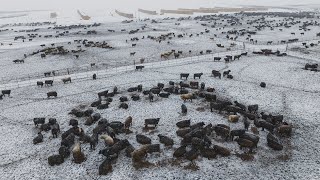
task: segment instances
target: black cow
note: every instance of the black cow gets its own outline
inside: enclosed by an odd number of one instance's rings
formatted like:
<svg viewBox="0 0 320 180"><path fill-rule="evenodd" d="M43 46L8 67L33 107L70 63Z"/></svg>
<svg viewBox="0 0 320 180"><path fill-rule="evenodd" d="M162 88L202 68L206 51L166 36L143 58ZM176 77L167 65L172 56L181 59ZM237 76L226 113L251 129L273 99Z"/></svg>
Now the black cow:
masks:
<svg viewBox="0 0 320 180"><path fill-rule="evenodd" d="M214 61L220 61L221 59L221 57L214 57Z"/></svg>
<svg viewBox="0 0 320 180"><path fill-rule="evenodd" d="M189 74L190 73L181 73L180 75L180 79L185 78L186 78L187 81Z"/></svg>
<svg viewBox="0 0 320 180"><path fill-rule="evenodd" d="M194 79L197 77L200 79L203 74L204 73L195 73L194 75Z"/></svg>
<svg viewBox="0 0 320 180"><path fill-rule="evenodd" d="M53 80L45 80L45 84L46 86L50 85L53 86Z"/></svg>
<svg viewBox="0 0 320 180"><path fill-rule="evenodd" d="M151 118L149 119L145 119L145 127L147 128L149 125L153 125L155 127L158 125L160 118Z"/></svg>
<svg viewBox="0 0 320 180"><path fill-rule="evenodd" d="M57 92L56 91L52 91L47 93L47 97L50 98L52 96L56 98L57 96Z"/></svg>
<svg viewBox="0 0 320 180"><path fill-rule="evenodd" d="M44 83L41 81L37 81L37 86L43 87Z"/></svg>
<svg viewBox="0 0 320 180"><path fill-rule="evenodd" d="M44 73L44 76L46 77L51 76L51 72L48 72Z"/></svg>
<svg viewBox="0 0 320 180"><path fill-rule="evenodd" d="M134 70L138 70L143 71L141 70L145 67L143 66L136 66L136 69Z"/></svg>
<svg viewBox="0 0 320 180"><path fill-rule="evenodd" d="M99 91L98 96L100 100L102 96L107 97L108 93L108 90L100 92Z"/></svg>
<svg viewBox="0 0 320 180"><path fill-rule="evenodd" d="M6 95L10 96L11 92L11 90L2 90L2 95L5 96Z"/></svg>

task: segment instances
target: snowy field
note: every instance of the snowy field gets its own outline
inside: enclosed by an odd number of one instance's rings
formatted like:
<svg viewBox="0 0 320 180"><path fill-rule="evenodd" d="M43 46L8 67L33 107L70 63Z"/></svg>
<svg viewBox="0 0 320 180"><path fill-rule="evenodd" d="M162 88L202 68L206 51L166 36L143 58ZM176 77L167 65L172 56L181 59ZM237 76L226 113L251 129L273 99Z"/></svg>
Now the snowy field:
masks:
<svg viewBox="0 0 320 180"><path fill-rule="evenodd" d="M214 28L201 25L202 22L194 20L160 20L157 24L150 21L139 21L127 24L117 22L91 21L86 23L102 22L102 26L85 29L71 29L69 35L57 38L36 38L31 42L13 41L15 36L26 35L26 32L14 32L14 30L36 28L28 26L5 26L0 29L14 29L0 33L0 43L5 43L0 48L0 87L5 87L6 83L27 82L28 86L12 89L11 97L4 97L0 102L0 158L0 179L139 179L301 179L320 179L320 131L319 127L320 111L320 73L303 70L305 63L318 63L320 54L319 46L307 48L301 46L302 41L318 43L316 35L319 31L319 26L313 26L301 37L298 24L284 31L275 33L266 28L251 37L261 42L274 41L271 45L249 43L243 36L236 41L227 40L221 32L235 29L248 28L243 25L222 28L227 23L221 20L215 20L221 24ZM136 101L128 100L128 110L119 109L119 97L124 95L130 97L131 93L127 92L128 88L142 84L145 91L163 82L167 87L169 81L180 82L180 73L190 73L189 80L193 82L193 73L204 73L199 82L205 82L206 87L214 87L218 99L228 99L241 102L246 105L258 104L260 112L284 115L284 120L293 126L292 137L282 137L280 140L284 147L282 151L275 151L267 146L267 130L259 132L260 140L252 161L244 161L235 155L244 153L235 141L224 141L214 135L210 136L212 144L224 146L231 150L231 157L218 157L210 160L200 156L194 161L199 170L191 170L187 168L190 163L187 159L175 160L171 154L180 146L181 138L176 135L176 121L191 119L192 124L199 122L228 125L233 129L243 128L242 117L238 123L229 123L227 116L216 111L210 112L209 103L200 98L185 103L189 112L184 116L180 114L182 101L178 95L171 94L168 98L155 97L155 101L150 103L148 97L138 92L142 100ZM119 88L120 94L115 96L108 109L101 110L93 109L109 121L123 121L129 116L133 116L132 134L119 134L117 138L126 139L136 148L142 146L136 141L135 134L144 134L151 138L153 144L159 143L157 135L162 134L173 138L175 145L171 148L161 146L161 152L148 155L146 160L154 165L148 168L135 169L130 158L125 157L124 152L120 153L117 162L113 165L113 172L103 176L98 176L98 168L105 158L99 151L106 147L100 138L96 150L90 150L90 144L80 144L87 160L81 164L72 163L72 155L59 166L48 166L48 157L59 152L61 137L53 138L51 132L43 132L45 142L35 145L31 143L38 131L32 120L37 117L56 118L62 133L69 129L69 120L76 117L67 114L74 108L89 107L91 103L98 100L97 93L106 90L112 90L115 85ZM12 60L23 58L23 54L29 54L40 49L40 44L52 44L61 45L70 50L77 49L78 44L72 41L76 39L87 39L93 41L106 41L115 49L85 48L77 60L72 54L64 55L49 55L43 59L38 55L28 56L23 64L14 64ZM39 88L32 80L43 77L44 72L53 71L64 72L66 68L74 69L71 76L86 73L84 77L73 80L72 83L64 84L60 81L55 81L53 86ZM275 42L282 40L286 40L297 37L301 38L299 42L289 45L288 56L282 57L253 55L252 51L268 48L284 52L287 46ZM189 34L182 38L172 37L169 44L165 41L161 43L143 37L166 34L171 32L178 34ZM235 55L243 52L249 52L248 55L229 63L212 61L214 56L223 57L227 54ZM161 117L157 130L147 132L143 131L144 119ZM225 71L230 69L233 79L211 77L211 70ZM160 55L173 49L184 52L176 61L173 56L166 60L161 59ZM146 58L146 68L141 71L136 71L126 67L133 66L133 61L138 62L140 58ZM56 30L48 29L48 26L39 26L38 35L56 34ZM78 118L80 127L90 134L95 125L88 126L84 125L86 118ZM59 97L47 100L46 92L56 91ZM97 80L92 80L91 74L110 68L110 73L98 73ZM61 17L56 24L75 24L74 18L63 21ZM28 17L19 12L16 22L26 22ZM98 35L87 35L77 34L78 30L84 33L89 30L96 30ZM145 29L135 34L128 34L129 30L140 28L146 25ZM212 50L212 54L200 55L199 51ZM206 28L210 29L210 33L203 33L196 37L197 33L204 32ZM261 88L259 82L266 82L267 88ZM35 17L45 12L37 12L28 16ZM139 41L131 42L130 38L139 37ZM225 48L219 48L215 44L223 44ZM90 63L96 63L97 67L91 68ZM136 52L136 56L130 56L130 52ZM237 44L227 50L231 43ZM6 18L2 25L10 21ZM137 47L132 47L132 43L137 43ZM294 37L290 32L297 32ZM279 20L284 18L270 18ZM117 31L112 33L108 29ZM127 28L127 32L120 31ZM255 126L251 120L251 127Z"/></svg>

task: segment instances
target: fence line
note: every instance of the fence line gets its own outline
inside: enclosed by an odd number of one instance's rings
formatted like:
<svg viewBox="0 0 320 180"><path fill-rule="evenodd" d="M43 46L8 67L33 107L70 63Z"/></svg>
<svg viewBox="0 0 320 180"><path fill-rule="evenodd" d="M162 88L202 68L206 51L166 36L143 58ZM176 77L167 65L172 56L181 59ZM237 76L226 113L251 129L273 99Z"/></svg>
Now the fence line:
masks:
<svg viewBox="0 0 320 180"><path fill-rule="evenodd" d="M135 70L135 63L131 64L125 61L125 66L120 66L123 64L117 65L117 64L113 67L109 68L107 66L100 69L98 68L91 68L87 67L84 71L77 71L73 70L68 73L57 73L58 76L53 76L47 77L41 76L38 72L36 76L31 76L29 75L25 77L21 78L16 78L5 81L2 79L0 86L0 89L12 89L34 85L36 85L36 81L54 80L55 81L60 80L60 82L63 78L70 77L74 80L77 79L90 79L93 74L97 74L97 76L102 77L112 74L131 71ZM249 52L251 53L255 51L260 51L262 47L240 47L235 50L231 51L223 51L215 53L186 57L177 59L163 60L153 62L143 63L146 69L159 68L167 66L188 64L210 59L212 60L215 56L217 57L225 55L237 55L243 52ZM283 47L275 46L268 46L270 49L275 50L284 51L288 52L288 55L292 56L306 59L306 57L292 51L288 51L288 47L284 44ZM320 61L315 59L316 57L308 59L315 61ZM83 68L74 68L77 69L85 69ZM313 39L309 41L314 41Z"/></svg>
<svg viewBox="0 0 320 180"><path fill-rule="evenodd" d="M14 89L29 86L36 86L37 81L54 80L54 82L60 81L61 83L63 78L70 77L71 77L72 80L91 79L93 74L95 73L99 77L103 77L114 74L126 72L135 70L135 65L129 63L128 65L124 66L117 66L112 68L108 68L101 70L88 71L84 72L76 73L68 75L56 76L47 77L43 77L31 79L27 79L23 81L19 80L21 79L16 79L16 81L5 84L0 84L0 89ZM194 56L183 58L168 60L156 61L158 62L145 63L141 64L145 66L145 69L149 69L158 68L169 66L182 65L194 63L204 61L212 61L215 56L235 55L243 52L243 50L235 50L233 51L228 51L220 52L213 54L209 54L198 56Z"/></svg>

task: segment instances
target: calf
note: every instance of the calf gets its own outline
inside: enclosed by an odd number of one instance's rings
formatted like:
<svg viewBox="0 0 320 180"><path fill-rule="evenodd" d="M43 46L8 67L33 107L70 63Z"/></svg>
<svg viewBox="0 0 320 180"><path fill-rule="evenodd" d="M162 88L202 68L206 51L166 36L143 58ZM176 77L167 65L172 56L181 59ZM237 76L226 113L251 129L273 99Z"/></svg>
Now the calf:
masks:
<svg viewBox="0 0 320 180"><path fill-rule="evenodd" d="M130 56L134 56L136 53L137 52L132 52L131 51Z"/></svg>

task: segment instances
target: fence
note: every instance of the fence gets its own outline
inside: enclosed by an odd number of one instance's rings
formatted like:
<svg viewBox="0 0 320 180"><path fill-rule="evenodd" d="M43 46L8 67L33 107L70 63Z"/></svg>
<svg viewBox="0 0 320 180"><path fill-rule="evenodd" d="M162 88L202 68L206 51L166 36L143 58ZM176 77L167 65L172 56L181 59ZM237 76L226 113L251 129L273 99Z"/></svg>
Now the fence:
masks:
<svg viewBox="0 0 320 180"><path fill-rule="evenodd" d="M231 41L229 42L244 43L254 45L267 45L271 46L278 45L291 45L300 44L304 42L319 41L320 41L320 37L308 38L301 37L297 38L300 40L293 42L288 42L288 41L285 43L281 43L281 40L277 41L274 41L270 44L268 44L268 41L257 41L257 43L250 42L249 40L244 41L236 40L232 40L222 37L218 37L214 38L217 39L219 43L221 40L222 44L224 42L226 42L226 40Z"/></svg>
<svg viewBox="0 0 320 180"><path fill-rule="evenodd" d="M74 80L78 79L91 79L94 72L99 77L104 77L109 75L118 73L122 72L126 72L135 70L135 63L126 62L108 61L109 64L107 65L103 63L92 67L83 67L58 70L55 71L55 76L48 77L44 77L44 75L40 75L40 73L30 74L24 77L11 79L9 77L8 79L2 78L0 81L0 89L12 89L29 86L36 85L37 81L43 81L48 80L61 81L63 78L70 77ZM188 64L192 63L208 61L212 61L213 57L218 57L228 55L237 55L243 52L249 52L260 51L262 48L258 46L251 47L247 47L245 43L242 44L246 46L238 46L232 51L223 51L215 53L188 57L178 59L164 60L153 62L149 62L143 63L146 69L157 68L168 66L172 66ZM308 57L292 51L288 51L288 44L278 46L266 46L273 51L278 50L282 52L287 52L288 56L289 55L314 61L319 61L316 56ZM319 40L310 40L307 42L313 42ZM296 46L298 44L292 44L292 46Z"/></svg>
<svg viewBox="0 0 320 180"><path fill-rule="evenodd" d="M128 63L124 66L117 66L100 70L91 70L84 72L79 72L71 74L67 74L56 76L47 77L33 78L28 77L12 80L8 83L4 84L0 84L0 89L14 89L29 86L36 86L37 81L53 80L55 82L59 81L62 82L62 78L71 77L72 80L91 79L93 74L96 74L100 78L116 74L135 70L135 65ZM212 54L208 54L199 56L195 56L177 59L157 61L158 62L143 63L144 68L147 69L159 68L163 67L172 66L182 65L208 61L213 61L213 57L221 57L227 55L236 55L241 54L244 50L236 50L232 51L225 51Z"/></svg>

